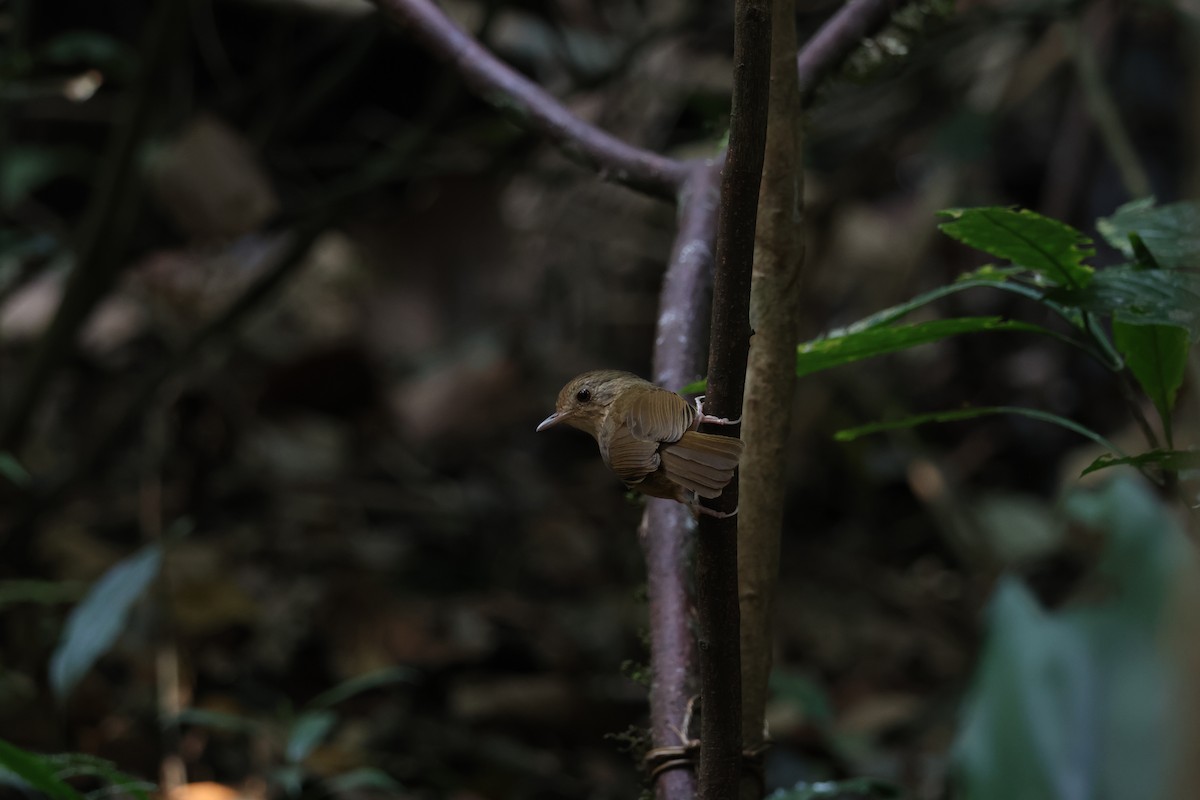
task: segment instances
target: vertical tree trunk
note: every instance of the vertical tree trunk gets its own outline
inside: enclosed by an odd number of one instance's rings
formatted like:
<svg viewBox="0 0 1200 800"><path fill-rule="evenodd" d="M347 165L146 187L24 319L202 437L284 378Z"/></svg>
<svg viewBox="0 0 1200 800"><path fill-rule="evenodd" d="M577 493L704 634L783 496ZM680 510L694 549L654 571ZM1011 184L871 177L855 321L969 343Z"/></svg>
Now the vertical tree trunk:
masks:
<svg viewBox="0 0 1200 800"><path fill-rule="evenodd" d="M741 631L743 746L748 753L761 753L765 743L764 716L772 657L773 608L784 500L787 443L790 431L795 352L799 326L799 281L803 257L802 207L803 203L802 126L799 85L796 64L795 0L772 0L772 46L769 113L762 186L760 190L749 320L754 331L749 354L743 408L742 438L747 448L742 462L738 542ZM741 784L741 800L756 800L765 793L760 774L746 773Z"/></svg>

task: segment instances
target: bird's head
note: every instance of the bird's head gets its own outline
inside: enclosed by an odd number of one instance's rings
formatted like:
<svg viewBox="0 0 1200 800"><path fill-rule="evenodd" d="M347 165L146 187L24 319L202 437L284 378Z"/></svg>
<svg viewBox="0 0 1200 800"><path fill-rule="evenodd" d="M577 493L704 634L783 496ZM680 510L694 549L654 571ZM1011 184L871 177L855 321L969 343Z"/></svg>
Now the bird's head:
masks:
<svg viewBox="0 0 1200 800"><path fill-rule="evenodd" d="M602 420L614 401L622 392L638 385L648 385L646 381L631 373L614 370L598 370L581 374L567 383L559 393L554 412L536 427L539 432L562 423L587 432L595 436Z"/></svg>

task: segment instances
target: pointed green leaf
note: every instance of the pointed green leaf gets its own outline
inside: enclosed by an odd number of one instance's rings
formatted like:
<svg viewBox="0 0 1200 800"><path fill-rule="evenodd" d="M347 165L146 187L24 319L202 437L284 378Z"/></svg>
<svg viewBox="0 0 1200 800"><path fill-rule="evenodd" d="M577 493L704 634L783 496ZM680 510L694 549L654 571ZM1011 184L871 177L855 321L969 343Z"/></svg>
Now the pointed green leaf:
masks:
<svg viewBox="0 0 1200 800"><path fill-rule="evenodd" d="M1094 270L1084 264L1084 260L1094 254L1090 239L1077 230L1063 223L1024 209L1019 210L1001 207L979 207L981 208L949 209L939 213L953 220L938 226L942 231L958 241L1036 272L1052 283L1077 289L1082 288L1090 282Z"/></svg>
<svg viewBox="0 0 1200 800"><path fill-rule="evenodd" d="M7 452L0 452L0 477L5 478L15 485L21 487L25 487L29 485L30 481L30 475L18 461L14 456Z"/></svg>
<svg viewBox="0 0 1200 800"><path fill-rule="evenodd" d="M1154 404L1166 431L1170 432L1170 416L1179 389L1182 384L1187 363L1189 344L1187 331L1180 327L1161 325L1129 325L1119 318L1113 321L1114 342L1140 386Z"/></svg>
<svg viewBox="0 0 1200 800"><path fill-rule="evenodd" d="M58 700L64 700L79 681L101 655L107 652L124 628L129 611L158 574L162 559L161 547L151 544L115 565L98 580L81 603L70 614L50 663L51 683Z"/></svg>
<svg viewBox="0 0 1200 800"><path fill-rule="evenodd" d="M1168 509L1140 482L1118 478L1097 491L1073 492L1062 506L1072 525L1093 529L1105 548L1091 584L1105 586L1103 593L1082 593L1062 609L1044 610L1026 586L1014 578L1002 578L989 608L986 643L963 714L963 724L953 751L959 796L979 800L1062 800L1069 797L1132 800L1167 797L1174 751L1183 709L1176 699L1180 688L1166 641L1172 617L1169 599L1178 580L1186 544Z"/></svg>
<svg viewBox="0 0 1200 800"><path fill-rule="evenodd" d="M409 668L398 666L382 669L351 678L328 690L312 700L308 705L313 708L327 708L363 692L389 685L404 682L412 682L416 672Z"/></svg>
<svg viewBox="0 0 1200 800"><path fill-rule="evenodd" d="M56 774L62 777L81 776L99 778L107 784L103 792L104 796L132 797L136 800L148 800L149 794L157 787L152 783L132 776L118 769L108 760L84 753L64 753L44 756L45 761L56 768Z"/></svg>
<svg viewBox="0 0 1200 800"><path fill-rule="evenodd" d="M291 726L285 751L286 759L292 763L300 763L318 746L323 742L336 723L338 718L334 712L326 710L315 710L302 713Z"/></svg>
<svg viewBox="0 0 1200 800"><path fill-rule="evenodd" d="M1200 204L1193 202L1183 202L1155 207L1153 197L1132 202L1121 207L1111 216L1097 221L1097 229L1110 245L1132 258L1136 255L1129 234L1136 234L1159 266L1167 269L1200 268Z"/></svg>
<svg viewBox="0 0 1200 800"><path fill-rule="evenodd" d="M1071 420L1049 412L1021 407L995 406L961 409L916 415L893 421L878 422L839 431L834 436L839 441L852 441L862 436L891 430L911 428L932 422L956 422L991 415L1017 415L1057 425L1080 435L1110 450L1124 454L1116 445L1098 433Z"/></svg>
<svg viewBox="0 0 1200 800"><path fill-rule="evenodd" d="M22 783L56 800L82 800L82 796L59 776L53 764L47 762L46 757L25 751L0 739L0 784L13 782L5 779L10 775Z"/></svg>
<svg viewBox="0 0 1200 800"><path fill-rule="evenodd" d="M361 767L324 780L324 786L335 795L348 794L358 791L367 790L373 790L390 795L399 795L403 790L404 786L381 769L371 767Z"/></svg>
<svg viewBox="0 0 1200 800"><path fill-rule="evenodd" d="M1112 454L1106 454L1099 457L1081 472L1081 476L1114 466L1127 465L1140 468L1149 465L1154 465L1166 471L1178 473L1190 470L1200 470L1200 451L1193 450L1177 451L1154 450L1134 456L1117 457Z"/></svg>
<svg viewBox="0 0 1200 800"><path fill-rule="evenodd" d="M1106 268L1097 272L1092 282L1082 291L1053 290L1047 293L1053 300L1091 312L1118 318L1129 325L1170 325L1185 328L1192 342L1200 338L1200 272L1162 269L1138 269L1128 266Z"/></svg>
<svg viewBox="0 0 1200 800"><path fill-rule="evenodd" d="M182 709L176 716L162 720L164 726L189 724L202 726L216 730L235 732L259 732L265 727L263 723L250 717L233 713L194 708Z"/></svg>
<svg viewBox="0 0 1200 800"><path fill-rule="evenodd" d="M995 317L970 317L923 322L907 325L871 327L840 335L836 332L831 336L803 343L797 347L796 374L801 376L872 357L942 340L954 335L988 331L1014 331L1045 334L1062 338L1047 329L1028 323Z"/></svg>

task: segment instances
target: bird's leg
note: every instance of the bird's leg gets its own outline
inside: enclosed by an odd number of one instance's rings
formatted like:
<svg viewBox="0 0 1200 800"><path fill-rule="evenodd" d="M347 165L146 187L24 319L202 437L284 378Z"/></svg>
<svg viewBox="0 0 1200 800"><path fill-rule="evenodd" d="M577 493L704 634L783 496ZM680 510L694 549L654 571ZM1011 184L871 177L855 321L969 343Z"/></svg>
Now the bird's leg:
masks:
<svg viewBox="0 0 1200 800"><path fill-rule="evenodd" d="M734 511L727 512L723 512L712 509L697 503L695 507L697 509L698 513L720 519L725 519L738 515L738 508L735 507Z"/></svg>
<svg viewBox="0 0 1200 800"><path fill-rule="evenodd" d="M741 417L734 420L712 416L704 413L703 406L703 402L706 396L702 395L696 397L694 401L698 416L695 424L697 425L705 423L721 425L733 425L741 423Z"/></svg>

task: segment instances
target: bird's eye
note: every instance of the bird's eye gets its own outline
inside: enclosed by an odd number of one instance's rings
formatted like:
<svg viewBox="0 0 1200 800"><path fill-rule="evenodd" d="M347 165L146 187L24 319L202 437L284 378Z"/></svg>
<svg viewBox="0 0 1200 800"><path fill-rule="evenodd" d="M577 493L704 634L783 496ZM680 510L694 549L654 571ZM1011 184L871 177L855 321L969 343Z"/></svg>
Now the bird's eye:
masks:
<svg viewBox="0 0 1200 800"><path fill-rule="evenodd" d="M577 402L586 403L590 401L592 396L589 388L583 388L577 392L576 396Z"/></svg>

